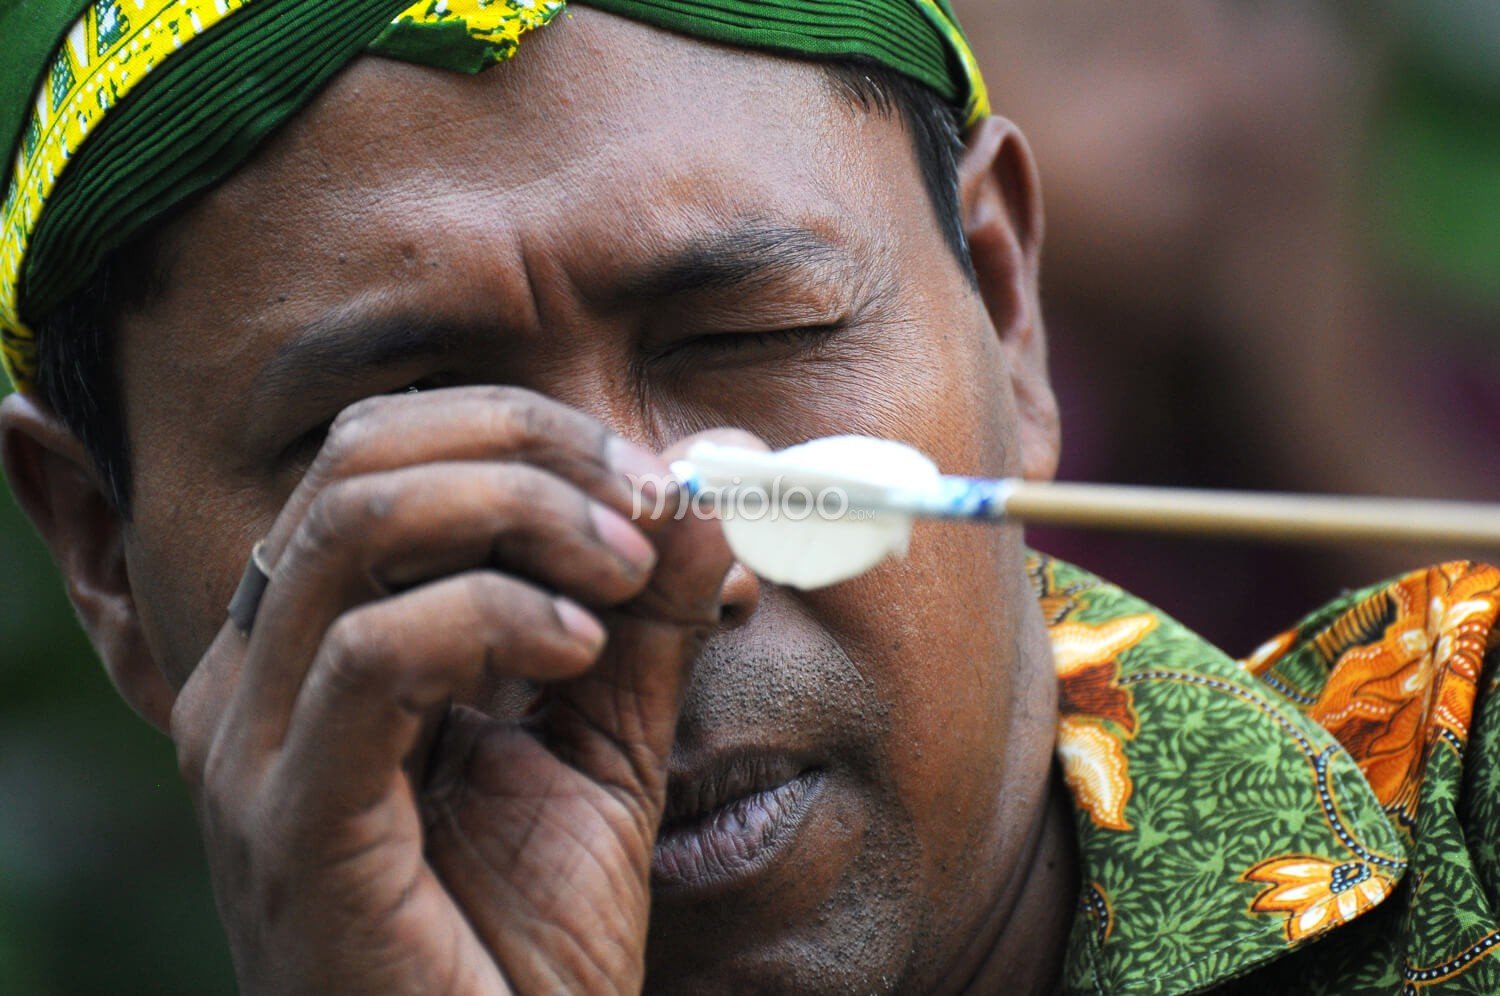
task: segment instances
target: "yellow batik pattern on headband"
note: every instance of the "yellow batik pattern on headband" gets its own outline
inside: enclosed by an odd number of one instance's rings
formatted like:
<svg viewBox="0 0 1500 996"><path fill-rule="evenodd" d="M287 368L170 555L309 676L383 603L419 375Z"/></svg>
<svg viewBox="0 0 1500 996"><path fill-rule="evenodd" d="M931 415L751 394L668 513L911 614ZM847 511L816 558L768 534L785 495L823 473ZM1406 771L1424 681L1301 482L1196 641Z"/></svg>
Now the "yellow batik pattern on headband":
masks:
<svg viewBox="0 0 1500 996"><path fill-rule="evenodd" d="M990 115L991 109L987 88L977 60L968 41L960 27L940 5L932 0L913 0L917 7L938 30L948 42L950 51L956 55L963 70L968 86L968 97L965 109L965 128L970 128L982 121Z"/></svg>
<svg viewBox="0 0 1500 996"><path fill-rule="evenodd" d="M563 0L421 0L393 19L390 26L368 46L371 52L457 71L475 72L513 56L522 34L548 23L564 6ZM463 29L470 44L455 46L446 42L425 44L422 39L439 37L433 30L451 26Z"/></svg>
<svg viewBox="0 0 1500 996"><path fill-rule="evenodd" d="M70 29L42 83L19 146L0 221L0 344L7 369L20 388L33 334L19 321L19 284L26 248L45 204L70 158L108 113L155 68L185 44L244 6L249 0L105 0L90 7Z"/></svg>
<svg viewBox="0 0 1500 996"><path fill-rule="evenodd" d="M66 166L92 132L137 85L181 49L253 0L97 0L70 29L42 82L16 154L0 215L0 360L19 389L27 390L34 375L34 335L19 315L20 280L26 252L44 208ZM523 32L546 23L563 7L559 0L421 0L395 17L394 24L463 26L471 38L508 55Z"/></svg>

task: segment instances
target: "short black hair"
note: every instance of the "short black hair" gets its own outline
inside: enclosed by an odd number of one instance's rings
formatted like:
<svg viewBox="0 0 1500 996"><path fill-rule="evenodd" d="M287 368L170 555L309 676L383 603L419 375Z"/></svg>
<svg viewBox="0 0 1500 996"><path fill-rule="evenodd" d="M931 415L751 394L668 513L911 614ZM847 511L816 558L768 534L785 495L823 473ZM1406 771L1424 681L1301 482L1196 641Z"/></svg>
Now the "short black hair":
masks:
<svg viewBox="0 0 1500 996"><path fill-rule="evenodd" d="M908 134L923 185L945 241L971 285L977 285L977 277L973 269L961 213L958 168L964 149L964 114L930 88L869 60L853 58L829 63L827 69L836 91L862 109L888 115L898 113Z"/></svg>
<svg viewBox="0 0 1500 996"><path fill-rule="evenodd" d="M36 324L37 364L35 387L38 395L83 444L93 462L107 500L116 511L129 518L131 489L129 447L119 373L115 363L115 339L121 317L143 308L160 293L165 284L166 270L159 223L105 258L84 286Z"/></svg>
<svg viewBox="0 0 1500 996"><path fill-rule="evenodd" d="M36 324L38 344L37 394L81 441L94 463L108 501L121 516L130 516L131 480L129 442L115 356L116 331L121 317L148 305L164 289L168 267L164 252L163 219L105 258L84 286ZM898 113L910 137L920 174L943 237L971 284L975 281L961 217L958 184L958 162L963 150L961 114L934 91L876 63L853 59L824 64L835 91L863 110L889 115Z"/></svg>

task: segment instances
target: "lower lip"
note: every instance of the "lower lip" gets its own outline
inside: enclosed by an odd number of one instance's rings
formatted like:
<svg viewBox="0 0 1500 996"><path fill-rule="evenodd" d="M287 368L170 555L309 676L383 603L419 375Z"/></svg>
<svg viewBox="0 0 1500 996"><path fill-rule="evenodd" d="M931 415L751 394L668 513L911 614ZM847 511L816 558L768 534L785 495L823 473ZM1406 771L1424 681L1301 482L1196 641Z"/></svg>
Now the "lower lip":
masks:
<svg viewBox="0 0 1500 996"><path fill-rule="evenodd" d="M665 831L657 840L653 853L651 873L653 889L661 896L723 891L735 887L767 867L788 845L822 785L822 772L810 769L784 783L734 800L692 825Z"/></svg>

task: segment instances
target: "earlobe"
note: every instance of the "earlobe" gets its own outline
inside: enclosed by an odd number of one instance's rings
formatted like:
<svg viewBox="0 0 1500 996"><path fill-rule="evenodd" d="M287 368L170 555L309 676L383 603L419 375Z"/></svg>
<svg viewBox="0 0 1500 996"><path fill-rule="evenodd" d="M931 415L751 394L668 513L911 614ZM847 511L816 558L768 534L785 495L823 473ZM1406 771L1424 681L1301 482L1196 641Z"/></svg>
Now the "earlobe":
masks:
<svg viewBox="0 0 1500 996"><path fill-rule="evenodd" d="M978 289L1008 363L1008 371L1018 410L1023 475L1031 479L1050 479L1055 473L1060 452L1058 409L1047 371L1045 333L1039 295L1039 274L1044 225L1040 183L1029 145L1013 123L994 116L970 131L959 173L961 207Z"/></svg>
<svg viewBox="0 0 1500 996"><path fill-rule="evenodd" d="M82 442L43 405L30 398L14 394L0 403L0 449L7 479L20 506L41 535L64 578L69 597L116 688L136 712L159 729L166 730L175 693L148 648L136 609L125 554L125 522L107 499Z"/></svg>

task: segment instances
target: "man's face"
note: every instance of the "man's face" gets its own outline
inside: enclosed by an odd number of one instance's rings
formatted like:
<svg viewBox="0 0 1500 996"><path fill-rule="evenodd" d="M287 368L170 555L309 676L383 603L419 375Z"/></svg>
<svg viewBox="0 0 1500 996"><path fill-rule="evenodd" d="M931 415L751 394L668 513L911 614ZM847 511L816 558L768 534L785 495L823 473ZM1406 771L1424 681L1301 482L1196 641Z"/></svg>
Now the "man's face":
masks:
<svg viewBox="0 0 1500 996"><path fill-rule="evenodd" d="M556 397L654 449L707 426L740 425L777 447L840 432L904 439L931 455L946 472L1000 475L1022 473L1011 355L942 239L899 120L848 106L817 67L686 40L586 9L527 39L515 62L472 78L367 57L353 66L253 162L180 219L168 241L169 289L146 313L130 318L119 340L136 491L126 550L138 608L157 660L179 687L217 631L249 545L266 531L318 447L321 428L348 404L370 395L470 383L516 384ZM821 592L803 593L768 587L712 639L697 665L680 724L673 770L712 776L737 757L818 772L804 818L771 859L707 885L658 888L652 912L649 982L665 987L925 988L991 920L1049 775L1053 697L1041 625L1025 582L1016 531L922 525L907 559ZM486 688L474 698L498 714L514 708L518 690Z"/></svg>

